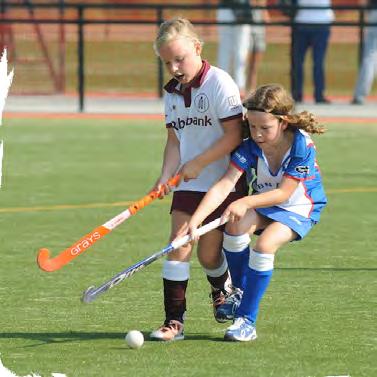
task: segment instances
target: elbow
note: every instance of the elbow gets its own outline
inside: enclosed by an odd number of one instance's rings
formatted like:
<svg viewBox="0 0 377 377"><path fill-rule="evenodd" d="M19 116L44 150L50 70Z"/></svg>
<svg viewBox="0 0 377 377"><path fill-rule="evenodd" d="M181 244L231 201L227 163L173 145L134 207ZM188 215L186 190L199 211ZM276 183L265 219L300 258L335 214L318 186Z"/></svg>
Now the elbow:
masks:
<svg viewBox="0 0 377 377"><path fill-rule="evenodd" d="M286 192L282 191L280 191L276 196L277 205L281 204L287 201L288 201L291 196L291 193Z"/></svg>

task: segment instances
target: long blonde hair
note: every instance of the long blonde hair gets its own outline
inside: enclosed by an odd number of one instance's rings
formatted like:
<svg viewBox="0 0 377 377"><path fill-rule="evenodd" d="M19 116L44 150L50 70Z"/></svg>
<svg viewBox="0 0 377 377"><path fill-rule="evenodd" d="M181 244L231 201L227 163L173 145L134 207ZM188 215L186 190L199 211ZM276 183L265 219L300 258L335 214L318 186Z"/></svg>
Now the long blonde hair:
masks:
<svg viewBox="0 0 377 377"><path fill-rule="evenodd" d="M194 27L190 21L184 18L178 17L166 21L161 24L156 38L153 46L156 54L159 55L159 51L162 45L168 42L178 38L184 38L190 41L194 44L199 43L202 47L203 42L195 30Z"/></svg>
<svg viewBox="0 0 377 377"><path fill-rule="evenodd" d="M299 128L311 134L321 134L325 132L325 128L321 125L319 123L315 116L311 112L305 111L298 113L292 113L294 106L294 101L287 91L280 84L268 84L258 87L243 103L244 107L248 110L260 111L273 114L280 119L287 121L288 125L288 129L292 129Z"/></svg>

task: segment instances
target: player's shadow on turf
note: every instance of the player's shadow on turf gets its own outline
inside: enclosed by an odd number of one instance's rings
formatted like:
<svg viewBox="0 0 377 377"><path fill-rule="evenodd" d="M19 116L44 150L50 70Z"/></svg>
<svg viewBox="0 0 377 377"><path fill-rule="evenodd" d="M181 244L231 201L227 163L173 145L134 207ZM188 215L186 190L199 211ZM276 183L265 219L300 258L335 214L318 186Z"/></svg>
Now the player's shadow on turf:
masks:
<svg viewBox="0 0 377 377"><path fill-rule="evenodd" d="M207 341L220 342L224 342L223 335L215 336L211 336L207 334L199 333L193 334L195 333L185 333L184 344L188 341ZM154 340L150 339L149 336L150 332L142 332L144 336L145 342L144 344L153 344L168 345L175 344L180 341L176 341L174 342L172 341L167 341L169 342ZM130 347L126 346L124 347L112 347L109 349L118 350L124 350L125 348L130 349L128 348Z"/></svg>
<svg viewBox="0 0 377 377"><path fill-rule="evenodd" d="M187 344L188 341L203 341L220 342L224 342L223 336L213 337L215 336L210 336L207 334L189 334L185 333L185 337L183 343L183 344ZM181 341L159 341L153 340L149 338L149 333L151 332L143 332L145 341L143 345L149 345L147 344L156 345L167 346L179 343L181 343ZM127 346L127 345L124 341L124 346L120 347L111 347L108 349L115 350L131 350L131 348Z"/></svg>
<svg viewBox="0 0 377 377"><path fill-rule="evenodd" d="M38 343L23 346L20 348L27 348L51 344L65 343L79 341L111 339L118 339L123 341L126 334L126 332L76 332L62 332L61 333L55 332L54 333L48 332L47 333L41 332L8 332L0 333L0 339L23 339L37 341ZM222 337L212 336L201 333L192 333L184 335L186 340L191 340L222 341ZM149 335L150 331L142 331L146 342L159 343L149 339Z"/></svg>
<svg viewBox="0 0 377 377"><path fill-rule="evenodd" d="M32 347L49 344L63 343L79 341L91 340L114 339L118 339L123 340L126 333L120 332L62 332L60 333L56 332L52 333L36 332L8 332L0 333L0 339L21 339L34 340L40 343L24 346L22 348Z"/></svg>
<svg viewBox="0 0 377 377"><path fill-rule="evenodd" d="M198 341L202 340L209 341L217 341L222 339L222 334L216 335L211 335L203 333L189 333L185 332L185 340L193 340Z"/></svg>

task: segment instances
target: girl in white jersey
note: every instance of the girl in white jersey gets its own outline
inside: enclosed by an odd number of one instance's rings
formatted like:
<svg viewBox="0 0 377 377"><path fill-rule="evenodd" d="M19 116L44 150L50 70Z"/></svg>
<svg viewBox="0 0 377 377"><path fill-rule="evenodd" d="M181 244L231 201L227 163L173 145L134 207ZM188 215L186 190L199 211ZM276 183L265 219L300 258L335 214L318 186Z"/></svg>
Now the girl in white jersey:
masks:
<svg viewBox="0 0 377 377"><path fill-rule="evenodd" d="M251 138L245 141L233 154L229 168L223 178L209 190L193 215L186 230L181 231L180 237L189 231L195 239L196 229L203 219L220 205L245 171L254 175L253 194L231 203L223 213L223 217L229 218L225 233L223 246L228 262L233 284L239 289L230 305L235 308L234 323L226 331L224 340L241 341L249 341L256 338L255 325L260 301L269 284L273 271L274 255L280 247L291 241L302 239L319 220L320 214L327 201L322 185L320 173L316 160L316 151L309 134L314 133L320 134L325 131L317 122L313 115L307 112L292 115L293 100L280 85L266 85L260 87L244 102L247 112ZM250 234L260 234L253 249L249 249Z"/></svg>
<svg viewBox="0 0 377 377"><path fill-rule="evenodd" d="M211 66L201 59L202 44L191 23L184 18L176 18L161 24L154 46L156 52L173 78L165 85L165 119L167 130L167 139L161 173L153 189L159 188L178 171L182 178L180 183L174 192L171 210L171 241L175 238L180 229L188 223L192 214L209 188L224 175L230 160L230 154L241 142L242 105L238 88L231 78L226 72ZM192 245L188 244L169 254L162 270L164 293L165 320L162 326L150 335L151 339L166 341L184 339L183 325L186 308L186 289L189 278L190 267L189 263L192 251ZM226 319L217 316L217 308L224 302L225 296L230 291L228 268L226 259L222 253L223 234L219 228L203 235L198 245L198 258L211 285L215 319L223 323ZM246 194L246 180L229 194L223 207L203 221L208 222L219 216L230 202ZM170 191L170 187L165 187L164 195Z"/></svg>

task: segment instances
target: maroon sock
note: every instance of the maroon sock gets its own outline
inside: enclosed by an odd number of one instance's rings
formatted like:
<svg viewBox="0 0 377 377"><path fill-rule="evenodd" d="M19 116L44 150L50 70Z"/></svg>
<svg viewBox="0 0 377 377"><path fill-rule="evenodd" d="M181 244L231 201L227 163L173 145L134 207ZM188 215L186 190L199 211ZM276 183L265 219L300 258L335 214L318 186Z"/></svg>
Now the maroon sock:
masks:
<svg viewBox="0 0 377 377"><path fill-rule="evenodd" d="M228 269L224 274L218 277L212 277L208 275L207 274L207 279L211 285L214 289L218 289L227 291L228 289L228 287L226 287L226 283L229 277L229 274Z"/></svg>
<svg viewBox="0 0 377 377"><path fill-rule="evenodd" d="M185 296L188 280L182 281L175 281L163 279L164 291L164 302L166 318L167 321L172 320L177 320L183 323L184 321L184 314L186 310L186 296Z"/></svg>

